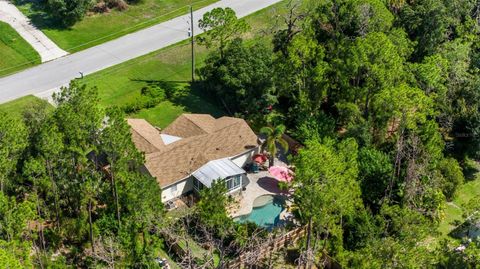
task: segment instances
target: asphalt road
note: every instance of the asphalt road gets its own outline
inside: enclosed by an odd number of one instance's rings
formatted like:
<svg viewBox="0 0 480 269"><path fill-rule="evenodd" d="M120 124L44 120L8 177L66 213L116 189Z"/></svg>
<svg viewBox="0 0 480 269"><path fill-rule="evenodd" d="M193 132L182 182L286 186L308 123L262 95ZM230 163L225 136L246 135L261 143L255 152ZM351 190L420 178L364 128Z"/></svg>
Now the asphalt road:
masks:
<svg viewBox="0 0 480 269"><path fill-rule="evenodd" d="M187 14L139 31L82 51L54 60L6 77L0 78L0 103L5 102L31 94L42 95L69 83L69 81L80 76L79 71L86 75L116 65L123 62L149 53L179 42L188 38L188 27L189 15ZM194 14L195 34L200 33L198 26L198 20L207 12L216 7L229 7L236 11L238 17L243 17L281 1L282 0L223 0L193 12Z"/></svg>

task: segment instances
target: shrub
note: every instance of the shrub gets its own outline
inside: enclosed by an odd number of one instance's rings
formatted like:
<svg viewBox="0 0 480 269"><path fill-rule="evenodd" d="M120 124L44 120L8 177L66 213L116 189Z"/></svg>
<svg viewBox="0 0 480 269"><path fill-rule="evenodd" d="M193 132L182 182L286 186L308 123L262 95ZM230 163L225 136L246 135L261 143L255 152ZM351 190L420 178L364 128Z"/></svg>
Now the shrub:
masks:
<svg viewBox="0 0 480 269"><path fill-rule="evenodd" d="M69 27L73 25L78 21L82 19L87 11L92 7L92 2L89 0L47 0L47 8L50 12L53 18L63 25L61 26Z"/></svg>
<svg viewBox="0 0 480 269"><path fill-rule="evenodd" d="M107 4L110 9L112 9L114 8L121 11L126 10L128 7L128 5L126 1L122 0L107 0Z"/></svg>
<svg viewBox="0 0 480 269"><path fill-rule="evenodd" d="M447 200L451 201L453 198L456 190L464 181L464 176L461 168L459 164L456 159L450 158L444 158L439 164L439 169L443 177L443 183L442 190Z"/></svg>
<svg viewBox="0 0 480 269"><path fill-rule="evenodd" d="M164 90L157 86L148 86L141 89L141 97L136 99L136 100L123 106L122 109L126 114L132 114L137 112L142 109L146 109L154 107L158 104L166 99L166 95Z"/></svg>
<svg viewBox="0 0 480 269"><path fill-rule="evenodd" d="M98 13L106 13L110 11L110 9L107 4L103 1L98 1L100 2L96 3L92 9L93 12Z"/></svg>
<svg viewBox="0 0 480 269"><path fill-rule="evenodd" d="M165 90L158 86L146 86L141 89L141 94L142 96L146 96L150 98L160 98L165 99L166 95Z"/></svg>
<svg viewBox="0 0 480 269"><path fill-rule="evenodd" d="M165 88L165 93L167 99L172 100L183 97L188 95L190 90L188 87L175 87L170 85Z"/></svg>

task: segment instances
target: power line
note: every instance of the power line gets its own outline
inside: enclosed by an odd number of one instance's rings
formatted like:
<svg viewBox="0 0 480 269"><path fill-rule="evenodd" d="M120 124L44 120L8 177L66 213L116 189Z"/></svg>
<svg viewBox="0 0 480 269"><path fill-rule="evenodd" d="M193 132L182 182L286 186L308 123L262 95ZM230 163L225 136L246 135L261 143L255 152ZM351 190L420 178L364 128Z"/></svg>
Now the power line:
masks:
<svg viewBox="0 0 480 269"><path fill-rule="evenodd" d="M100 37L66 49L67 51L82 47L95 42L117 35L123 32L128 32L133 29L137 28L142 29L144 29L143 25L148 24L161 18L170 15L188 7L190 8L190 12L192 15L193 6L205 2L209 2L213 0L202 0L191 3L191 5L181 7L166 13L149 19L141 22L135 25L107 35ZM9 67L1 69L0 68L0 72L2 72L18 68L24 66L36 63L36 60L31 61L27 61L14 66ZM122 15L129 16L133 18L139 18L126 13L122 13ZM24 56L34 55L31 53L27 54ZM160 21L157 23L161 23L165 21ZM152 26L154 25L156 24L152 24ZM179 15L182 16L184 15Z"/></svg>

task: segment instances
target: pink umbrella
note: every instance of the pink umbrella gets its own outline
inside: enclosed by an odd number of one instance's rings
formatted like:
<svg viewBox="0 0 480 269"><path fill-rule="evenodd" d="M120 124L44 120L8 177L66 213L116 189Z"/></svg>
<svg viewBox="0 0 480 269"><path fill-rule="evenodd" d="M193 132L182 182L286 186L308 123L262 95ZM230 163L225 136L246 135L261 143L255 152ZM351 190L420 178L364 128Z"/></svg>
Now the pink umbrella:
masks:
<svg viewBox="0 0 480 269"><path fill-rule="evenodd" d="M268 169L269 173L279 181L287 182L291 182L293 179L293 175L294 173L289 169L285 167L277 166L273 166Z"/></svg>

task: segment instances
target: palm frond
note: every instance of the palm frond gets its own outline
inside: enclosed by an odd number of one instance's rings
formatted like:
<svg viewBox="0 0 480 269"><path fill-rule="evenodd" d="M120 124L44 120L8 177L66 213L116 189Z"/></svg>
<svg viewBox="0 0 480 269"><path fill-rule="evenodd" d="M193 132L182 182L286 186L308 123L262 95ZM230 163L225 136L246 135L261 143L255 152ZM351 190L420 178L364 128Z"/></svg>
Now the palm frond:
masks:
<svg viewBox="0 0 480 269"><path fill-rule="evenodd" d="M263 127L260 129L260 133L264 134L268 136L269 136L274 133L274 130L270 127Z"/></svg>
<svg viewBox="0 0 480 269"><path fill-rule="evenodd" d="M276 125L274 132L276 137L278 137L278 138L282 136L284 133L286 129L287 128L283 125L278 125L277 127Z"/></svg>
<svg viewBox="0 0 480 269"><path fill-rule="evenodd" d="M289 149L289 145L288 143L285 139L281 138L277 140L277 141L280 146L284 151L286 153L287 153Z"/></svg>

